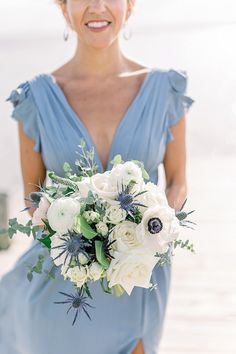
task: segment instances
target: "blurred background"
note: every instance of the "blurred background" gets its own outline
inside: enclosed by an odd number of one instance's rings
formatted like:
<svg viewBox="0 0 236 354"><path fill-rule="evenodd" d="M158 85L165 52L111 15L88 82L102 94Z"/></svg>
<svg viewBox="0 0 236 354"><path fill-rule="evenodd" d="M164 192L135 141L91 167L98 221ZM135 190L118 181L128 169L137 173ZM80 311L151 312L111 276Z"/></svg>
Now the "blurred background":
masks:
<svg viewBox="0 0 236 354"><path fill-rule="evenodd" d="M183 250L178 250L173 260L173 271L172 284L162 342L159 354L211 354L236 354L236 232L236 78L236 0L136 0L136 7L130 23L133 35L131 40L126 41L121 37L121 45L126 54L146 65L163 69L173 68L187 71L189 79L187 92L195 101L187 116L187 146L188 210L196 209L190 218L198 224L194 231L185 229L183 239L188 238L195 244L196 255ZM17 128L17 124L10 116L12 108L5 100L17 85L39 73L51 72L68 60L73 54L75 46L75 38L71 34L68 42L63 42L64 21L58 9L51 0L0 0L0 110L1 114L0 137L0 193L7 194L8 218L17 216L21 221L26 221L28 216L19 212L24 208ZM30 246L31 240L19 234L11 243L10 249L0 251L0 277L12 268L16 259ZM4 219L3 200L5 195L1 195L0 200L2 204L0 216ZM164 183L163 166L159 166L161 179L159 183Z"/></svg>

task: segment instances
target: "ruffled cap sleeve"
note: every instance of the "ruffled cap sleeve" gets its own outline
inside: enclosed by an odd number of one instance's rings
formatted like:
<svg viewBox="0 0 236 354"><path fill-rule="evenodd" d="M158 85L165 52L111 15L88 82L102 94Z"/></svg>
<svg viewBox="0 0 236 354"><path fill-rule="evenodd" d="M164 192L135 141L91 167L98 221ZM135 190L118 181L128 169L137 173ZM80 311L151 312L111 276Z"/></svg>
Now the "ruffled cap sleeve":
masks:
<svg viewBox="0 0 236 354"><path fill-rule="evenodd" d="M28 81L20 84L16 89L12 90L9 97L5 100L11 102L13 106L13 110L11 114L11 117L22 123L25 134L35 142L34 149L35 152L41 152L41 146L40 135L38 126L37 107L36 107L32 93L30 89L30 86Z"/></svg>
<svg viewBox="0 0 236 354"><path fill-rule="evenodd" d="M190 107L194 102L192 98L186 95L187 84L188 78L186 71L179 71L171 69L167 73L168 80L170 88L167 115L167 139L166 143L168 144L170 142L174 139L173 135L170 130L170 126L175 125L188 111Z"/></svg>

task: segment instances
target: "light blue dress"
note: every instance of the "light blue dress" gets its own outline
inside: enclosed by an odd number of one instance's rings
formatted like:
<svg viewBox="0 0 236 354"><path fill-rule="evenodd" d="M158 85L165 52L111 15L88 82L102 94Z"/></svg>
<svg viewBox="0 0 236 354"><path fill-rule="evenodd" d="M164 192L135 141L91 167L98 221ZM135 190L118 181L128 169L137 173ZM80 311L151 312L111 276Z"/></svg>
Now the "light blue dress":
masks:
<svg viewBox="0 0 236 354"><path fill-rule="evenodd" d="M46 280L45 275L34 274L31 284L26 277L28 264L34 264L39 254L43 254L47 257L44 269L49 269L52 263L47 251L42 249L38 241L33 241L29 250L20 257L12 270L2 277L0 284L0 354L63 354L67 353L86 354L131 354L139 339L142 339L146 354L156 354L161 338L171 278L171 266L158 267L154 268L151 283L159 285L152 291L138 287L134 288L130 296L126 294L120 297L113 296L103 292L98 281L89 286L94 298L88 302L96 308L90 310L92 321L82 312L72 328L73 313L66 314L67 306L53 304L53 302L65 300L57 291L73 292L73 285L69 281L65 281L57 268L55 280ZM147 74L138 93L130 105L116 131L109 154L109 161L119 152L125 160L135 159L143 161L152 182L158 183L158 166L163 160L167 144L173 140L173 136L169 128L178 122L194 101L185 94L187 83L187 73L183 71L159 69L155 68ZM12 117L23 122L25 133L35 141L34 151L41 152L44 163L48 170L54 170L58 175L63 176L62 164L66 161L73 167L76 159L80 137L84 138L89 149L93 146L91 136L82 121L69 104L62 90L51 75L42 73L19 85L10 95L8 99L14 106ZM99 172L103 172L102 163L95 148L95 158L99 168ZM108 170L113 166L109 162Z"/></svg>

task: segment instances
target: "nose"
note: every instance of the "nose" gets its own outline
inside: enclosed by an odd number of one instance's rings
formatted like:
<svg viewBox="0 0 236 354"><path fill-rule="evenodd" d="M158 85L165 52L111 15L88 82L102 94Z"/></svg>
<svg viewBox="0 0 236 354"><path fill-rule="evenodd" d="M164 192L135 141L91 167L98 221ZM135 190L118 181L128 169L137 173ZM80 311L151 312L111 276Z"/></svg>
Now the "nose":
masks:
<svg viewBox="0 0 236 354"><path fill-rule="evenodd" d="M102 0L91 0L89 4L89 12L91 13L95 13L102 12L106 11L106 7L105 5L106 1Z"/></svg>

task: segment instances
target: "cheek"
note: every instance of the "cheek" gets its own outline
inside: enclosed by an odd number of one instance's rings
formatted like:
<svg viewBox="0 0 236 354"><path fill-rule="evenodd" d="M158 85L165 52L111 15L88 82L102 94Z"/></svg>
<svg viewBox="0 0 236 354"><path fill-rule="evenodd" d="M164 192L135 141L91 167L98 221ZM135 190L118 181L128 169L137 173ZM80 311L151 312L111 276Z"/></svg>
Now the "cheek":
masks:
<svg viewBox="0 0 236 354"><path fill-rule="evenodd" d="M83 15L85 11L85 7L81 2L77 1L72 1L68 7L68 14L70 22L73 28L73 29L77 31L82 23Z"/></svg>

